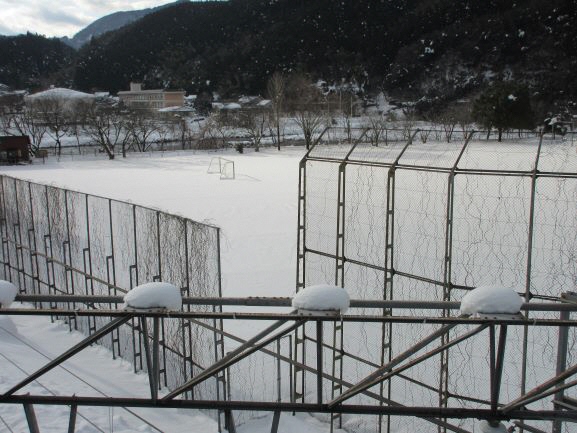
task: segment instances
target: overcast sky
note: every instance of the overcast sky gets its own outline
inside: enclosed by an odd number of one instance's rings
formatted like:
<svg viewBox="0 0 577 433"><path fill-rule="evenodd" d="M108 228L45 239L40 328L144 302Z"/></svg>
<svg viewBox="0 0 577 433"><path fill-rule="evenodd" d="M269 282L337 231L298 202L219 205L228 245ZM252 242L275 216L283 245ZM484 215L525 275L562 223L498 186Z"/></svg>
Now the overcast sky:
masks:
<svg viewBox="0 0 577 433"><path fill-rule="evenodd" d="M119 11L143 9L173 2L175 0L0 0L0 35L12 35L24 33L28 31L49 36L71 36L97 19L108 14Z"/></svg>

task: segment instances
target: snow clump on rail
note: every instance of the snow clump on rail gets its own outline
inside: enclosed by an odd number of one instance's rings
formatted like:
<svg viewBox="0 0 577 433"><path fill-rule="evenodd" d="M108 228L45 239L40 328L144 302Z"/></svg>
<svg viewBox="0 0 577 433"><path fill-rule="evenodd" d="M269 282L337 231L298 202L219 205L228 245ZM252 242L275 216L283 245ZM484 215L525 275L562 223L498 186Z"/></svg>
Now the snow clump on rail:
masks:
<svg viewBox="0 0 577 433"><path fill-rule="evenodd" d="M498 423L498 425L494 427L490 425L488 421L484 420L482 420L477 424L480 428L481 433L507 433L508 431L504 424L502 423Z"/></svg>
<svg viewBox="0 0 577 433"><path fill-rule="evenodd" d="M17 294L18 290L16 286L10 282L4 280L0 280L0 303L2 308L8 308L14 300Z"/></svg>
<svg viewBox="0 0 577 433"><path fill-rule="evenodd" d="M161 308L169 310L180 310L182 305L182 297L179 289L175 286L169 283L163 282L152 282L144 284L135 287L124 296L124 300L128 308L142 309Z"/></svg>
<svg viewBox="0 0 577 433"><path fill-rule="evenodd" d="M350 302L348 293L341 287L326 285L313 285L305 288L296 294L292 300L292 306L297 309L311 311L337 311L343 314L348 310Z"/></svg>
<svg viewBox="0 0 577 433"><path fill-rule="evenodd" d="M460 311L462 315L485 314L519 314L523 300L513 289L497 286L479 286L466 294L461 301Z"/></svg>

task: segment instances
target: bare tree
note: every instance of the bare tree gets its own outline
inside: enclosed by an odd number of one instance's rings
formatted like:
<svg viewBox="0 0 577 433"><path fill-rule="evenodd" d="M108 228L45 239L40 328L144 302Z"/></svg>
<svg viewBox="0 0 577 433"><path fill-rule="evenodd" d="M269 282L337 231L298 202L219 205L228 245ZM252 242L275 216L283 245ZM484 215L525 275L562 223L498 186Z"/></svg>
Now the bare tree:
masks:
<svg viewBox="0 0 577 433"><path fill-rule="evenodd" d="M21 111L15 113L11 119L11 129L19 135L26 135L30 138L31 146L30 151L32 156L36 155L42 144L43 139L46 133L46 125L38 119L33 111L27 107L23 107Z"/></svg>
<svg viewBox="0 0 577 433"><path fill-rule="evenodd" d="M285 98L286 77L282 74L276 71L269 79L267 83L267 94L271 101L271 105L272 109L271 114L271 122L276 131L276 142L278 150L280 150L281 142L281 117L283 113L283 106Z"/></svg>
<svg viewBox="0 0 577 433"><path fill-rule="evenodd" d="M328 128L323 128L326 122L325 116L321 109L322 101L322 93L304 75L296 74L289 79L287 86L287 104L289 105L293 120L299 127L303 133L306 148L309 149L314 143L319 141ZM317 137L315 141L315 134Z"/></svg>
<svg viewBox="0 0 577 433"><path fill-rule="evenodd" d="M99 145L102 150L107 154L110 160L114 159L115 155L115 150L119 145L122 147L123 157L126 157L126 145L130 137L129 133L126 126L127 122L117 108L101 107L92 106L86 113L85 121L83 127L84 132L95 142Z"/></svg>
<svg viewBox="0 0 577 433"><path fill-rule="evenodd" d="M126 128L130 137L132 145L140 152L144 152L148 151L152 144L152 137L159 130L159 126L151 114L145 110L131 110L126 117Z"/></svg>
<svg viewBox="0 0 577 433"><path fill-rule="evenodd" d="M0 134L7 135L12 135L14 130L14 118L24 109L23 104L21 99L14 97L10 97L5 95L0 97Z"/></svg>
<svg viewBox="0 0 577 433"><path fill-rule="evenodd" d="M442 128L444 132L444 136L447 143L450 143L453 134L456 126L458 122L454 113L452 110L447 110L438 117L438 122L440 123Z"/></svg>
<svg viewBox="0 0 577 433"><path fill-rule="evenodd" d="M402 130L403 138L407 141L411 136L413 130L416 124L416 119L415 115L414 110L410 109L403 109L404 115L405 115L402 121Z"/></svg>
<svg viewBox="0 0 577 433"><path fill-rule="evenodd" d="M205 121L200 130L199 135L199 148L206 149L214 149L224 147L225 144L228 137L228 128L224 119L221 113L215 112L210 115Z"/></svg>
<svg viewBox="0 0 577 433"><path fill-rule="evenodd" d="M384 134L386 136L386 129L387 125L386 120L384 116L380 114L375 114L368 117L368 123L369 129L367 135L372 146L378 146L382 139ZM385 140L385 145L388 145L386 138Z"/></svg>
<svg viewBox="0 0 577 433"><path fill-rule="evenodd" d="M46 126L46 132L55 142L55 149L58 155L61 155L62 145L61 139L65 136L69 129L71 121L71 115L72 111L68 108L66 102L63 98L55 97L44 97L29 102L30 109L33 111L33 115L41 121Z"/></svg>
<svg viewBox="0 0 577 433"><path fill-rule="evenodd" d="M170 123L171 132L173 137L180 139L182 151L186 148L186 143L189 142L190 132L187 124L187 120L185 116L180 114L175 114L174 117Z"/></svg>
<svg viewBox="0 0 577 433"><path fill-rule="evenodd" d="M424 144L427 142L432 130L429 127L425 129L419 131L419 135L422 143Z"/></svg>
<svg viewBox="0 0 577 433"><path fill-rule="evenodd" d="M267 122L267 115L261 110L245 110L241 115L241 124L243 129L248 136L257 153L259 151Z"/></svg>

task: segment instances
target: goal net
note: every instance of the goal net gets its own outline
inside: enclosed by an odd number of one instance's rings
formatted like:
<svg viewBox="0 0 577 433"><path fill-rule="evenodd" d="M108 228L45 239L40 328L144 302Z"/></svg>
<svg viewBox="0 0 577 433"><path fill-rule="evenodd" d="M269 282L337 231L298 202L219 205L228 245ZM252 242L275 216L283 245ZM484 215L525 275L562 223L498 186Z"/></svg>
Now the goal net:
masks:
<svg viewBox="0 0 577 433"><path fill-rule="evenodd" d="M213 157L210 162L207 172L209 174L220 174L220 179L235 179L235 168L234 161L230 160L220 157Z"/></svg>

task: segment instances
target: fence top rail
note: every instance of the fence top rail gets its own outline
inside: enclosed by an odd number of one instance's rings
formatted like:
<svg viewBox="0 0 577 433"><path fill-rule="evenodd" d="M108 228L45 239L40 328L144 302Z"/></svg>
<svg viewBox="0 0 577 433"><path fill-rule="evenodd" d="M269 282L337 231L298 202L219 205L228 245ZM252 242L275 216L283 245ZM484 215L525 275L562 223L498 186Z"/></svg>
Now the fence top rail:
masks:
<svg viewBox="0 0 577 433"><path fill-rule="evenodd" d="M181 215L172 214L161 209L150 206L146 206L130 202L85 192L80 191L55 185L51 185L33 181L31 180L12 176L0 173L0 180L2 183L4 178L16 181L25 182L32 185L49 188L58 189L76 194L80 194L85 196L108 201L114 203L118 203L124 205L132 206L141 209L161 213L180 220L184 222L189 222L193 224L217 230L221 230L218 226L196 221Z"/></svg>
<svg viewBox="0 0 577 433"><path fill-rule="evenodd" d="M375 315L310 315L274 313L213 312L176 311L158 310L127 310L115 309L109 310L52 308L47 309L23 308L0 309L0 315L27 316L107 317L111 318L130 317L177 319L209 319L236 320L297 322L295 321L322 322L384 323L434 325L445 325L449 324L458 325L502 325L540 327L564 327L577 328L577 320L552 319L505 317L476 317L409 316Z"/></svg>
<svg viewBox="0 0 577 433"><path fill-rule="evenodd" d="M182 297L182 305L199 306L240 306L263 307L291 307L292 297ZM350 308L375 309L388 309L393 308L402 310L407 309L438 310L459 310L460 302L453 301L373 300L350 299ZM89 295L36 295L18 294L15 300L19 302L35 303L42 302L50 302L100 304L124 304L123 296ZM522 304L521 311L546 312L559 312L564 311L577 312L577 303L559 298L559 302L529 302Z"/></svg>

